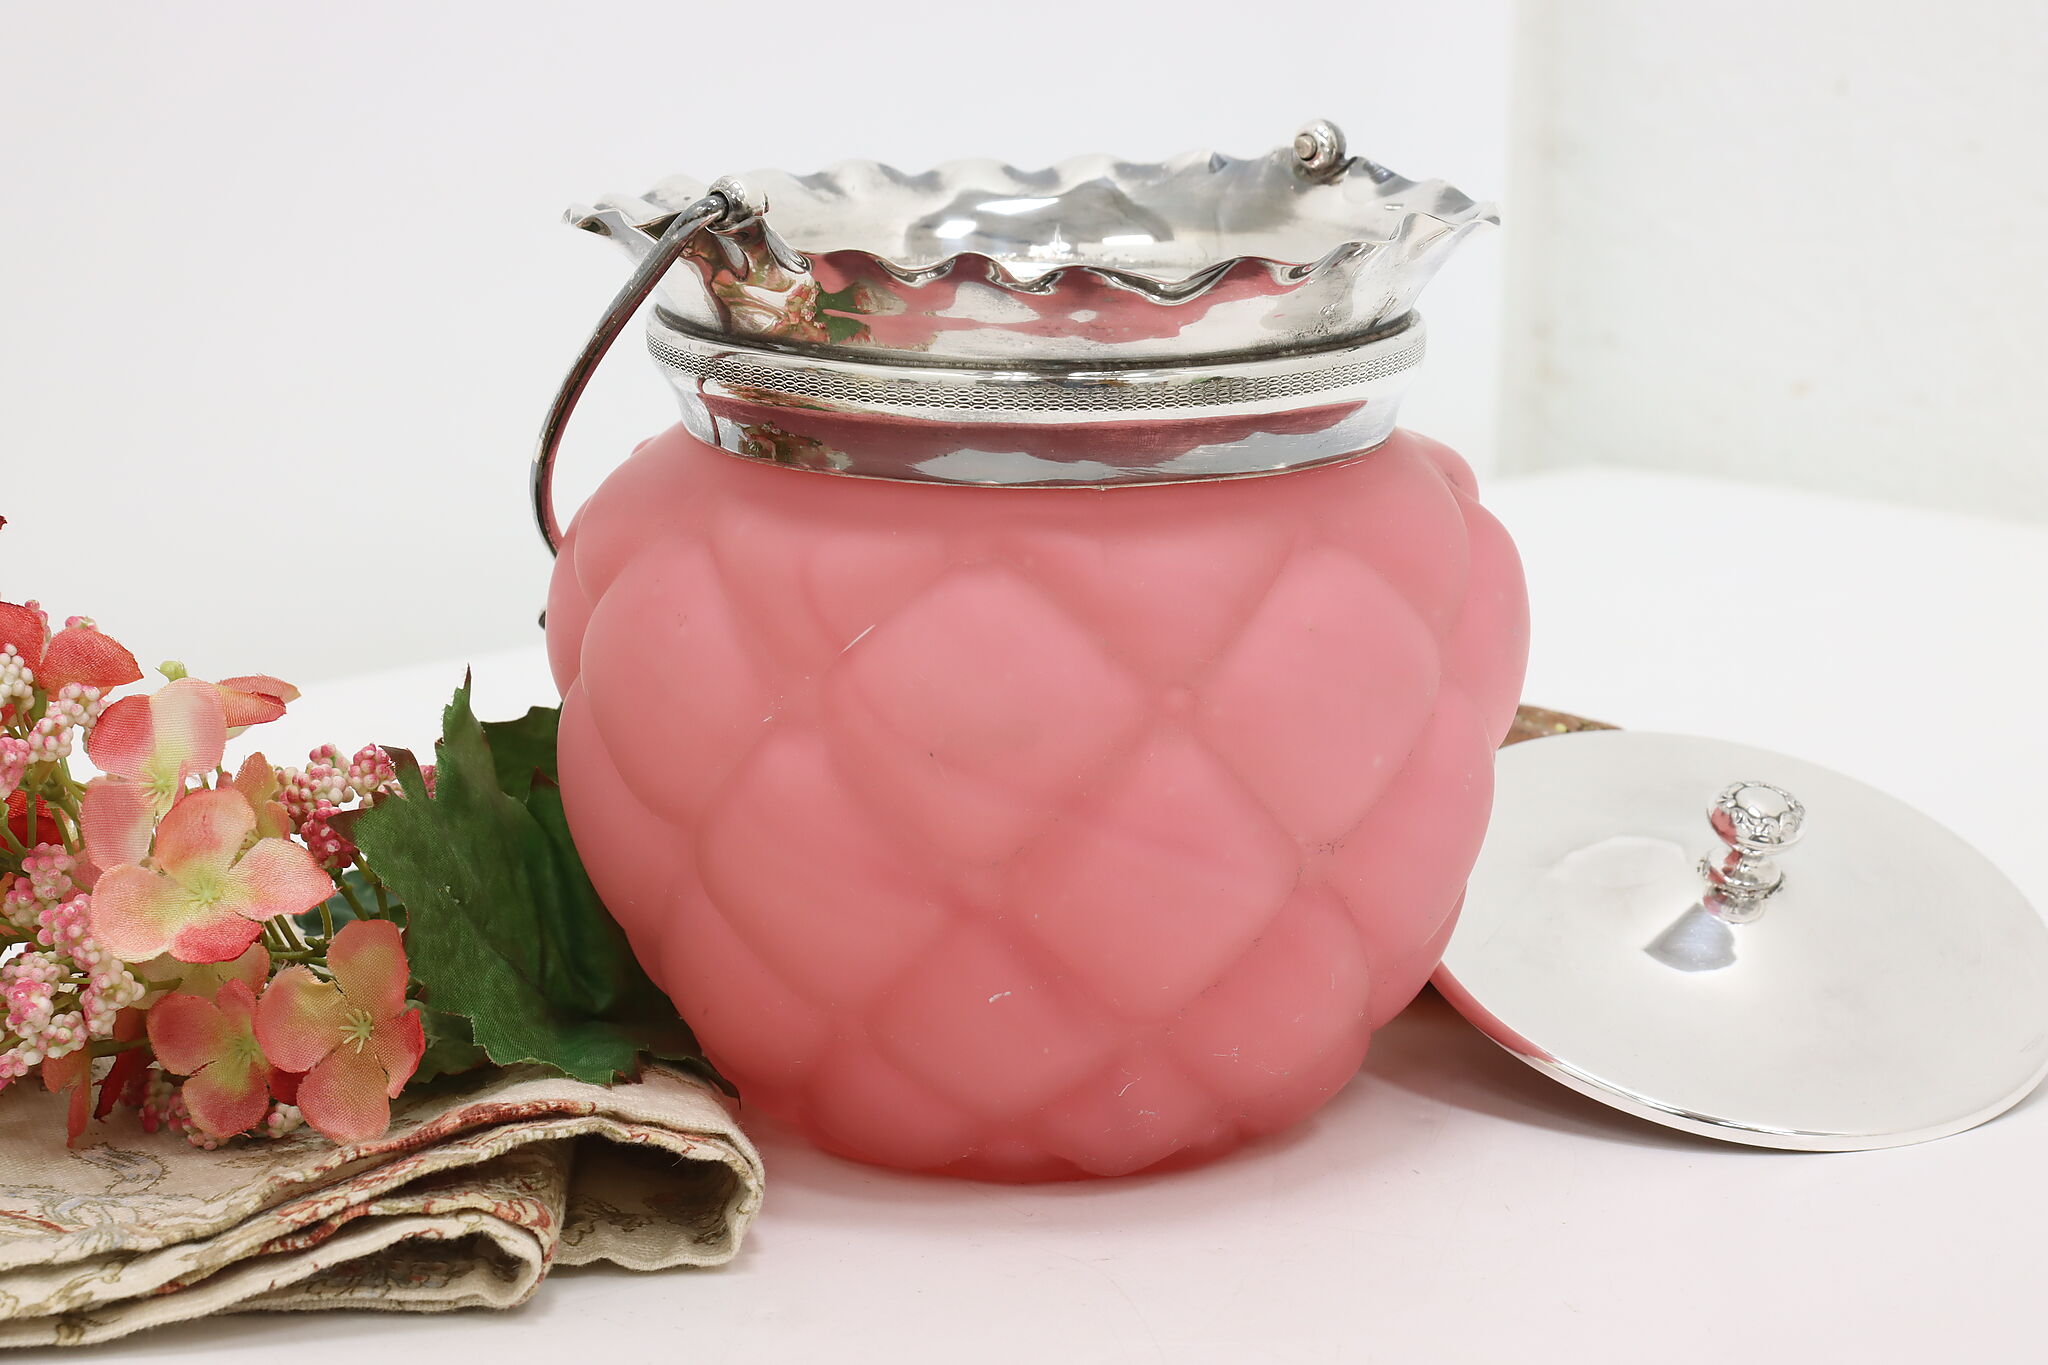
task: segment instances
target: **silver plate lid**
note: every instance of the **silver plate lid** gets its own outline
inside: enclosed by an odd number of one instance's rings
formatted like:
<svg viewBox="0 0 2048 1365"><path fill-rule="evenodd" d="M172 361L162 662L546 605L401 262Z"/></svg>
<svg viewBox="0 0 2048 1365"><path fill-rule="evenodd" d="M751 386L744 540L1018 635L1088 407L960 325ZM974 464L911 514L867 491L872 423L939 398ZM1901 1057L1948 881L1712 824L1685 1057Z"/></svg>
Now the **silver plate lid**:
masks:
<svg viewBox="0 0 2048 1365"><path fill-rule="evenodd" d="M2026 1096L2048 1071L2048 929L2017 888L1978 852L1920 812L1862 783L1796 758L1715 740L1604 729L1511 746L1498 756L1495 817L1435 984L1481 1030L1540 1071L1615 1108L1682 1130L1749 1145L1815 1151L1879 1148L1929 1140L1982 1124Z"/></svg>

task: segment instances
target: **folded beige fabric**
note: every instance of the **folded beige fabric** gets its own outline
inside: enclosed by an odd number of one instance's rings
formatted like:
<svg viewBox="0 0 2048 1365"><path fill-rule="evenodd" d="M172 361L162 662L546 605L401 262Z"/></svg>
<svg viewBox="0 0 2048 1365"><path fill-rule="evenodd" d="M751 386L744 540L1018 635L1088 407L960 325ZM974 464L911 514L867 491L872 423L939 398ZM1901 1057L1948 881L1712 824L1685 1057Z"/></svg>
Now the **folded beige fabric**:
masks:
<svg viewBox="0 0 2048 1365"><path fill-rule="evenodd" d="M230 1311L363 1307L404 1311L513 1306L531 1296L552 1265L608 1261L639 1270L720 1264L734 1256L761 1200L760 1159L710 1086L666 1068L610 1089L517 1069L445 1081L399 1100L390 1132L374 1142L340 1148L308 1130L203 1152L173 1133L143 1134L131 1119L94 1127L97 1145L66 1149L61 1101L22 1085L0 1105L0 1345L78 1344L106 1340L157 1324Z"/></svg>

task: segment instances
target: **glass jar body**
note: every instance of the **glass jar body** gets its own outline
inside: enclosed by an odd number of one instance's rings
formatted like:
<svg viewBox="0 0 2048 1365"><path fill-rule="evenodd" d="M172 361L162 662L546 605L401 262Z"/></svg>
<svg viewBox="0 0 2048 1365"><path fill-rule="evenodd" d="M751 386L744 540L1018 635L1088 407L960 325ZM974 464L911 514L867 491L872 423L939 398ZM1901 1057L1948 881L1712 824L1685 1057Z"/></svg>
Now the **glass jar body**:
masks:
<svg viewBox="0 0 2048 1365"><path fill-rule="evenodd" d="M1510 726L1526 657L1526 604L1518 558L1455 453L1406 431L1348 462L1257 478L1104 488L949 487L781 469L707 448L679 426L644 444L593 496L567 534L549 601L549 650L564 699L559 762L570 822L593 879L644 962L750 1105L793 1122L822 1147L883 1165L1010 1181L1112 1175L1206 1159L1311 1113L1349 1079L1375 1030L1410 1000L1434 969L1487 821L1493 748Z"/></svg>

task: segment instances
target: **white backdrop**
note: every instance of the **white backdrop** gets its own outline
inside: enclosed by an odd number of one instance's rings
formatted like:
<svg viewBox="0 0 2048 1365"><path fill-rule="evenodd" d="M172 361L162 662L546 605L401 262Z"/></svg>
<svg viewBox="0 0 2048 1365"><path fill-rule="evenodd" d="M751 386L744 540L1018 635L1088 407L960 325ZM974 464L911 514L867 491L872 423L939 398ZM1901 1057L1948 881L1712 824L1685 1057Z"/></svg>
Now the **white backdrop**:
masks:
<svg viewBox="0 0 2048 1365"><path fill-rule="evenodd" d="M0 597L39 596L56 613L91 612L151 663L175 649L200 673L275 672L302 682L391 662L474 653L532 641L547 565L525 508L525 459L553 385L627 267L613 247L559 225L564 206L685 169L706 176L771 164L801 170L857 155L917 168L956 155L992 155L1029 165L1092 149L1153 158L1200 145L1249 154L1284 141L1308 117L1337 118L1358 150L1414 176L1442 175L1478 197L1498 197L1505 179L1507 0L1423 6L1386 0L1315 0L1255 12L1233 3L1081 4L946 7L795 0L764 7L628 1L576 7L524 0L455 4L64 6L0 0L0 508ZM1428 294L1433 354L1406 416L1485 463L1492 445L1497 242L1480 236ZM570 506L637 440L675 419L638 342L622 343L571 438L562 494Z"/></svg>
<svg viewBox="0 0 2048 1365"><path fill-rule="evenodd" d="M2008 516L2048 519L2048 438L2043 435L2041 375L2048 370L2048 275L2041 240L2048 213L2048 9L2036 0L1975 0L1935 5L1899 0L1728 0L1709 6L1611 0L1529 1L1519 54L1509 339L1511 378L1503 424L1505 461L1514 469L1605 462L1737 477Z"/></svg>

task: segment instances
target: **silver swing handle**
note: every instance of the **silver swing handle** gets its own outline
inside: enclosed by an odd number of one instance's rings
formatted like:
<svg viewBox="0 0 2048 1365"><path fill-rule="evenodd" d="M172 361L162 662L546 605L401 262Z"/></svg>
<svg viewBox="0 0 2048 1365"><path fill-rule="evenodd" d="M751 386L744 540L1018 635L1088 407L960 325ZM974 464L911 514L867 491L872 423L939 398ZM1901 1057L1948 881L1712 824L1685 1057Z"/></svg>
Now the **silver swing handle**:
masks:
<svg viewBox="0 0 2048 1365"><path fill-rule="evenodd" d="M560 553L561 531L552 496L553 470L565 429L587 385L622 330L699 230L731 230L760 214L743 187L730 179L718 181L707 195L678 212L608 306L560 386L546 416L532 464L531 493L535 518L551 555Z"/></svg>

